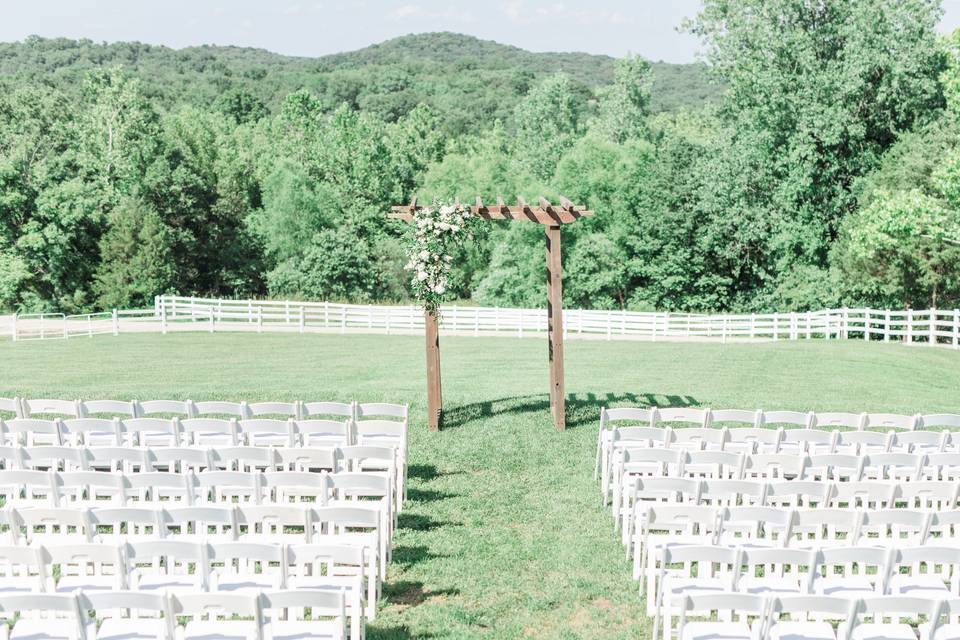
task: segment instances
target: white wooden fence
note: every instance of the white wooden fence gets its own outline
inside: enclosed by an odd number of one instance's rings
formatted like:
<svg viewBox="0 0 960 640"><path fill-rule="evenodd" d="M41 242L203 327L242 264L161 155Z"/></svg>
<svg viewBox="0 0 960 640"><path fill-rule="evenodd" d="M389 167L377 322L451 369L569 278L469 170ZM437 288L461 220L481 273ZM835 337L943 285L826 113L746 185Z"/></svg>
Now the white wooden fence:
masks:
<svg viewBox="0 0 960 640"><path fill-rule="evenodd" d="M20 340L77 337L119 333L193 331L315 332L417 334L423 331L423 311L417 306L352 305L322 302L214 299L165 295L156 297L153 309L123 310L83 315L43 314L0 316L0 336ZM935 345L960 348L960 310L910 310L900 311L846 308L804 312L757 314L695 314L663 312L600 311L568 309L564 311L564 333L566 338L673 340L762 341L814 339L853 339ZM442 307L441 330L458 335L483 335L544 336L548 325L545 309L473 307L452 305Z"/></svg>

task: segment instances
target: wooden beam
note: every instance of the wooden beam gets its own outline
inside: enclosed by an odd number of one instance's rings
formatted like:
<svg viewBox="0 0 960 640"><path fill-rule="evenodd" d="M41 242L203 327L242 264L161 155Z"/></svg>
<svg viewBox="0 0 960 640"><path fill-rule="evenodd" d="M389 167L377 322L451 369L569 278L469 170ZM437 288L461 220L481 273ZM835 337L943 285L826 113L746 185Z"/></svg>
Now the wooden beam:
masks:
<svg viewBox="0 0 960 640"><path fill-rule="evenodd" d="M545 226L546 242L547 284L548 353L550 374L550 398L551 412L555 428L559 431L565 430L565 392L564 377L562 293L561 246L561 225L556 225Z"/></svg>
<svg viewBox="0 0 960 640"><path fill-rule="evenodd" d="M427 383L428 426L430 431L439 431L442 418L442 392L440 366L439 333L438 319L436 314L425 310L426 365Z"/></svg>
<svg viewBox="0 0 960 640"><path fill-rule="evenodd" d="M499 199L496 207L475 205L468 207L473 214L482 219L491 220L524 220L546 225L569 224L582 218L592 216L593 212L571 205L571 209L550 205L547 209L540 206L533 207L526 204L514 206L508 206ZM397 219L409 222L413 220L414 211L407 206L394 206L386 217L393 219Z"/></svg>

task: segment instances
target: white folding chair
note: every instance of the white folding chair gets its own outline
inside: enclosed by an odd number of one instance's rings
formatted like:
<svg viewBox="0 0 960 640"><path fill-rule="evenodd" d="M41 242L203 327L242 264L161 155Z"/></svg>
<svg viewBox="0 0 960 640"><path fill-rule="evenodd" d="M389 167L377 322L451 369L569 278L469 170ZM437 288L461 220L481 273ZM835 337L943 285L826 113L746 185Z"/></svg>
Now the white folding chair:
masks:
<svg viewBox="0 0 960 640"><path fill-rule="evenodd" d="M398 448L390 446L366 445L354 445L338 448L338 457L341 469L346 471L361 472L380 472L392 478L395 489L394 505L397 511L401 511L406 494L406 467L400 457L400 452Z"/></svg>
<svg viewBox="0 0 960 640"><path fill-rule="evenodd" d="M194 446L239 446L239 427L236 419L202 418L191 418L178 421L182 431L184 443Z"/></svg>
<svg viewBox="0 0 960 640"><path fill-rule="evenodd" d="M351 443L350 422L324 419L303 419L295 421L294 425L298 442L302 447L316 447L347 446Z"/></svg>
<svg viewBox="0 0 960 640"><path fill-rule="evenodd" d="M95 610L95 616L103 620L96 631L96 640L171 640L174 636L174 628L176 621L167 616L167 600L164 594L152 592L138 592L122 590L84 593L78 594L82 610Z"/></svg>
<svg viewBox="0 0 960 640"><path fill-rule="evenodd" d="M751 506L759 506L765 504L767 491L767 482L755 480L702 480L700 490L699 503L720 507Z"/></svg>
<svg viewBox="0 0 960 640"><path fill-rule="evenodd" d="M897 500L897 493L898 487L897 483L888 481L857 481L853 482L839 482L833 483L833 492L828 505L833 508L857 508L875 510L893 508Z"/></svg>
<svg viewBox="0 0 960 640"><path fill-rule="evenodd" d="M960 414L927 414L921 416L918 428L939 430L945 429L960 430Z"/></svg>
<svg viewBox="0 0 960 640"><path fill-rule="evenodd" d="M654 639L662 619L664 632L670 630L672 617L671 608L682 603L684 597L693 594L732 592L740 563L741 554L740 549L714 546L688 545L668 546L662 550L660 567L653 585L655 597L648 600L647 612L654 617ZM665 632L664 640L670 640Z"/></svg>
<svg viewBox="0 0 960 640"><path fill-rule="evenodd" d="M160 537L182 541L211 543L235 541L239 533L239 528L236 511L232 506L193 505L195 506L172 507L159 510L158 517Z"/></svg>
<svg viewBox="0 0 960 640"><path fill-rule="evenodd" d="M85 450L87 468L101 472L112 472L129 474L149 470L150 462L148 456L149 450L144 448L119 446L117 447L90 447Z"/></svg>
<svg viewBox="0 0 960 640"><path fill-rule="evenodd" d="M79 417L86 418L101 416L128 418L134 418L138 416L137 405L134 401L126 401L108 399L104 400L94 400L80 401L79 406Z"/></svg>
<svg viewBox="0 0 960 640"><path fill-rule="evenodd" d="M898 432L894 433L891 450L919 454L930 454L946 452L950 446L951 438L951 431L910 431L908 432Z"/></svg>
<svg viewBox="0 0 960 640"><path fill-rule="evenodd" d="M928 537L934 514L926 511L918 511L910 509L885 509L880 511L870 510L863 512L857 545L862 546L868 545L895 548L924 545Z"/></svg>
<svg viewBox="0 0 960 640"><path fill-rule="evenodd" d="M275 448L278 470L297 471L310 471L314 472L321 471L335 472L340 466L340 449L336 447L295 447L291 448Z"/></svg>
<svg viewBox="0 0 960 640"><path fill-rule="evenodd" d="M635 498L635 483L641 478L681 477L686 453L680 450L641 448L621 450L616 457L616 466L613 476L612 492L613 496L612 509L615 518L620 521L632 514L632 508Z"/></svg>
<svg viewBox="0 0 960 640"><path fill-rule="evenodd" d="M184 474L191 472L198 473L214 468L214 463L212 459L212 449L205 447L167 446L169 447L149 447L148 452L151 471Z"/></svg>
<svg viewBox="0 0 960 640"><path fill-rule="evenodd" d="M610 497L612 477L618 461L625 449L636 449L640 448L655 449L661 449L669 447L673 440L672 429L652 426L636 426L626 427L614 426L608 438L605 438L601 455L601 491L605 506ZM636 416L640 410L617 409L606 412L612 416ZM608 419L622 422L625 418L611 418ZM652 415L649 411L646 415Z"/></svg>
<svg viewBox="0 0 960 640"><path fill-rule="evenodd" d="M780 446L784 438L784 431L781 427L776 429L760 427L756 428L730 428L728 432L728 440L724 450L748 454L779 454Z"/></svg>
<svg viewBox="0 0 960 640"><path fill-rule="evenodd" d="M768 482L765 499L767 505L780 507L803 508L820 508L828 506L833 499L836 490L835 483L814 481L795 480Z"/></svg>
<svg viewBox="0 0 960 640"><path fill-rule="evenodd" d="M895 550L872 546L866 547L832 547L820 549L819 565L812 590L819 595L836 596L848 598L858 598L866 596L881 595L885 592Z"/></svg>
<svg viewBox="0 0 960 640"><path fill-rule="evenodd" d="M77 507L110 506L125 506L127 495L126 475L93 471L72 471L55 473L55 484L58 495L57 503Z"/></svg>
<svg viewBox="0 0 960 640"><path fill-rule="evenodd" d="M710 422L710 426L727 426L731 428L731 431L752 428L762 428L764 421L763 412L732 409L722 409L718 410L711 410Z"/></svg>
<svg viewBox="0 0 960 640"><path fill-rule="evenodd" d="M197 418L205 416L218 415L227 416L238 419L243 419L251 417L248 412L247 404L243 402L217 401L203 401L195 402L191 401L192 414L190 418Z"/></svg>
<svg viewBox="0 0 960 640"><path fill-rule="evenodd" d="M226 592L255 592L285 588L287 571L286 551L282 545L241 541L228 541L209 544L210 578L211 591Z"/></svg>
<svg viewBox="0 0 960 640"><path fill-rule="evenodd" d="M780 595L772 600L769 605L770 611L765 640L848 640L851 627L856 623L856 618L860 603L860 599L814 595ZM826 620L834 621L836 625L836 632L832 623Z"/></svg>
<svg viewBox="0 0 960 640"><path fill-rule="evenodd" d="M817 508L799 509L795 510L789 546L801 548L822 548L838 546L851 546L857 543L864 511L855 509L841 509L818 507Z"/></svg>
<svg viewBox="0 0 960 640"><path fill-rule="evenodd" d="M138 591L150 591L188 593L208 590L209 580L208 544L204 543L163 539L142 541L134 541L126 543L126 556L128 560L129 584L132 589Z"/></svg>
<svg viewBox="0 0 960 640"><path fill-rule="evenodd" d="M127 486L127 499L129 506L182 506L191 505L195 502L196 494L196 479L194 474L189 473L159 472L134 473L124 476Z"/></svg>
<svg viewBox="0 0 960 640"><path fill-rule="evenodd" d="M722 451L728 442L729 434L726 428L715 429L707 427L688 427L686 428L673 428L672 432L673 436L671 447L690 450L715 450Z"/></svg>
<svg viewBox="0 0 960 640"><path fill-rule="evenodd" d="M128 446L159 447L174 447L179 445L180 437L177 422L173 419L150 417L141 417L122 420L121 431L124 438L124 444Z"/></svg>
<svg viewBox="0 0 960 640"><path fill-rule="evenodd" d="M785 429L779 450L780 453L798 455L819 455L833 453L836 441L839 436L839 431L830 431L811 428L799 428L795 429Z"/></svg>
<svg viewBox="0 0 960 640"><path fill-rule="evenodd" d="M388 475L375 475L371 473L343 472L326 475L327 485L327 493L320 502L324 506L357 506L377 509L381 516L381 531L390 539L396 523L397 512L394 501L395 497L393 479Z"/></svg>
<svg viewBox="0 0 960 640"><path fill-rule="evenodd" d="M25 470L1 470L0 475L0 497L5 505L12 505L17 507L36 506L57 506L58 500L57 480L55 472L49 471Z"/></svg>
<svg viewBox="0 0 960 640"><path fill-rule="evenodd" d="M51 574L42 547L14 545L0 545L0 596L8 596L14 594L41 593L47 590Z"/></svg>
<svg viewBox="0 0 960 640"><path fill-rule="evenodd" d="M960 483L956 482L936 481L916 481L918 482L901 483L897 485L896 503L910 509L920 509L942 511L955 509L960 495Z"/></svg>
<svg viewBox="0 0 960 640"><path fill-rule="evenodd" d="M886 640L915 640L917 634L913 627L914 621L924 618L931 620L939 619L942 604L941 600L930 600L925 598L894 595L868 596L862 599L859 621L852 631L850 640L873 640L879 638Z"/></svg>
<svg viewBox="0 0 960 640"><path fill-rule="evenodd" d="M927 456L915 454L914 453L891 453L870 454L865 457L863 467L863 479L870 480L913 481L921 479Z"/></svg>
<svg viewBox="0 0 960 640"><path fill-rule="evenodd" d="M736 453L728 451L706 450L694 450L685 452L686 456L682 464L682 472L685 477L719 480L737 480L742 479L746 456L742 453Z"/></svg>
<svg viewBox="0 0 960 640"><path fill-rule="evenodd" d="M21 402L23 418L30 418L45 415L50 416L75 418L80 417L79 400L45 399L23 399Z"/></svg>
<svg viewBox="0 0 960 640"><path fill-rule="evenodd" d="M807 480L820 481L855 482L861 480L863 473L864 458L858 455L842 454L821 454L808 456L808 462L801 479Z"/></svg>
<svg viewBox="0 0 960 640"><path fill-rule="evenodd" d="M767 600L760 596L735 593L706 593L686 596L681 602L680 618L676 635L679 640L713 640L720 638L727 640L759 640L765 621ZM698 614L707 620L690 621L690 617Z"/></svg>
<svg viewBox="0 0 960 640"><path fill-rule="evenodd" d="M296 446L296 431L294 419L290 418L285 420L259 418L255 419L245 419L239 421L240 440L246 444L252 446L291 447Z"/></svg>
<svg viewBox="0 0 960 640"><path fill-rule="evenodd" d="M11 445L36 446L61 446L63 443L59 420L50 420L30 418L17 418L3 422L3 428L4 444Z"/></svg>
<svg viewBox="0 0 960 640"><path fill-rule="evenodd" d="M858 414L839 412L818 412L814 414L814 424L810 426L822 429L836 429L840 427L853 430L863 430L867 422L867 414Z"/></svg>
<svg viewBox="0 0 960 640"><path fill-rule="evenodd" d="M88 511L82 508L70 507L28 507L14 510L22 530L18 538L29 544L37 545L50 544L66 544L92 542L95 534L95 530Z"/></svg>
<svg viewBox="0 0 960 640"><path fill-rule="evenodd" d="M236 447L217 447L209 449L209 456L214 469L221 470L247 472L259 472L276 469L278 462L278 458L275 451L272 447L244 446Z"/></svg>
<svg viewBox="0 0 960 640"><path fill-rule="evenodd" d="M311 543L313 535L313 512L310 506L273 504L261 505L242 504L237 506L236 513L238 532L237 539L242 541L299 544Z"/></svg>
<svg viewBox="0 0 960 640"><path fill-rule="evenodd" d="M263 592L259 597L265 620L265 636L267 640L300 640L307 638L318 640L346 640L348 627L345 607L346 599L343 588L339 591L312 589ZM305 611L308 607L310 611L310 620L295 613Z"/></svg>
<svg viewBox="0 0 960 640"><path fill-rule="evenodd" d="M122 590L126 588L127 574L123 546L95 543L51 544L44 547L47 556L46 561L55 568L53 572L59 575L55 588L51 590L60 593L66 593Z"/></svg>
<svg viewBox="0 0 960 640"><path fill-rule="evenodd" d="M741 549L740 567L737 573L734 591L764 596L771 596L808 594L812 591L817 564L817 550L768 547L753 547Z"/></svg>
<svg viewBox="0 0 960 640"><path fill-rule="evenodd" d="M379 596L378 588L379 580L375 554L364 553L362 548L348 545L322 544L299 544L287 547L289 573L287 583L288 588L297 590L310 589L333 591L345 590L346 602L346 614L350 620L350 637L361 637L365 617L371 620L376 618L376 602Z"/></svg>
<svg viewBox="0 0 960 640"><path fill-rule="evenodd" d="M20 468L47 471L74 471L86 468L88 461L84 449L74 446L36 446L32 447L22 447L20 451Z"/></svg>
<svg viewBox="0 0 960 640"><path fill-rule="evenodd" d="M664 545L673 544L707 545L714 543L721 526L722 510L711 506L685 504L687 505L661 505L649 506L634 528L633 544L633 578L641 581L641 592L644 587L648 554L656 554ZM654 594L647 594L652 598Z"/></svg>
<svg viewBox="0 0 960 640"><path fill-rule="evenodd" d="M192 410L192 406L189 400L185 401L161 399L136 402L136 417L163 416L185 418L194 417Z"/></svg>
<svg viewBox="0 0 960 640"><path fill-rule="evenodd" d="M809 462L809 456L786 453L774 453L766 454L758 453L745 456L742 475L744 479L767 480L775 480L802 477Z"/></svg>
<svg viewBox="0 0 960 640"><path fill-rule="evenodd" d="M122 436L122 424L119 418L108 419L100 418L76 418L61 420L62 439L67 446L119 446L123 445Z"/></svg>
<svg viewBox="0 0 960 640"><path fill-rule="evenodd" d="M263 473L263 486L269 501L280 503L313 503L320 504L325 500L329 490L326 478L327 474L318 474L309 472L289 471L274 472Z"/></svg>
<svg viewBox="0 0 960 640"><path fill-rule="evenodd" d="M600 475L602 469L609 469L609 458L612 447L613 435L620 422L625 422L631 424L639 424L650 428L654 427L654 415L651 410L636 408L611 408L602 407L600 414L600 424L598 432L594 476L595 481Z"/></svg>
<svg viewBox="0 0 960 640"><path fill-rule="evenodd" d="M176 636L178 640L263 640L261 612L257 595L240 593L171 593L168 598L170 613L174 619L188 619L185 625L177 630Z"/></svg>
<svg viewBox="0 0 960 640"><path fill-rule="evenodd" d="M904 431L913 431L918 429L921 423L921 415L916 415L908 416L908 415L885 413L867 413L866 428L871 429L897 430Z"/></svg>
<svg viewBox="0 0 960 640"><path fill-rule="evenodd" d="M251 403L247 405L247 413L248 417L256 417L273 415L276 416L282 416L284 420L299 418L301 413L299 403L299 401L293 402L263 402Z"/></svg>
<svg viewBox="0 0 960 640"><path fill-rule="evenodd" d="M893 431L886 432L872 431L837 431L834 454L862 455L885 453L891 450L895 436Z"/></svg>
<svg viewBox="0 0 960 640"><path fill-rule="evenodd" d="M646 512L647 507L657 503L676 504L699 504L702 481L688 478L636 478L629 490L629 501L633 506L632 514L615 513L615 531L622 531L622 543L626 546L631 539L632 527Z"/></svg>
<svg viewBox="0 0 960 640"><path fill-rule="evenodd" d="M955 482L960 481L960 453L927 453L924 457L920 475L920 479L928 481L940 481Z"/></svg>
<svg viewBox="0 0 960 640"><path fill-rule="evenodd" d="M6 636L10 640L85 640L89 635L93 635L93 629L88 629L88 623L75 595L65 594L33 593L31 594L0 595L0 616L9 618L20 615Z"/></svg>
<svg viewBox="0 0 960 640"><path fill-rule="evenodd" d="M888 594L931 599L946 599L960 595L960 583L958 583L958 570L960 570L960 548L925 545L923 546L904 546L897 549L892 561L892 569L888 584Z"/></svg>
<svg viewBox="0 0 960 640"><path fill-rule="evenodd" d="M710 428L710 410L690 407L680 407L658 408L655 409L656 415L655 420L655 424L661 424L680 425L685 428Z"/></svg>
<svg viewBox="0 0 960 640"><path fill-rule="evenodd" d="M408 405L403 405L387 403L356 403L355 407L354 424L356 435L355 444L361 445L384 446L397 446L401 461L405 461L407 445Z"/></svg>
<svg viewBox="0 0 960 640"><path fill-rule="evenodd" d="M365 546L372 552L378 554L378 564L381 580L385 579L386 564L389 558L389 541L382 531L380 515L376 511L357 507L315 507L312 512L312 524L315 530L312 538L318 541L317 535L324 536L326 542L349 543Z"/></svg>
<svg viewBox="0 0 960 640"><path fill-rule="evenodd" d="M198 502L206 504L229 505L235 503L245 503L258 504L262 502L265 493L268 489L263 475L259 472L225 471L208 471L194 475L199 497Z"/></svg>
<svg viewBox="0 0 960 640"><path fill-rule="evenodd" d="M113 544L125 541L138 539L143 540L160 537L161 533L160 520L161 510L157 508L131 507L96 507L89 510L89 517L94 528L95 541L106 544Z"/></svg>
<svg viewBox="0 0 960 640"><path fill-rule="evenodd" d="M765 547L785 547L790 538L795 519L794 509L763 506L733 506L723 509L717 543L728 546L738 546L742 548Z"/></svg>
<svg viewBox="0 0 960 640"><path fill-rule="evenodd" d="M9 419L22 416L21 398L17 397L10 398L6 397L0 397L0 421L5 417ZM1 414L6 414L5 416Z"/></svg>

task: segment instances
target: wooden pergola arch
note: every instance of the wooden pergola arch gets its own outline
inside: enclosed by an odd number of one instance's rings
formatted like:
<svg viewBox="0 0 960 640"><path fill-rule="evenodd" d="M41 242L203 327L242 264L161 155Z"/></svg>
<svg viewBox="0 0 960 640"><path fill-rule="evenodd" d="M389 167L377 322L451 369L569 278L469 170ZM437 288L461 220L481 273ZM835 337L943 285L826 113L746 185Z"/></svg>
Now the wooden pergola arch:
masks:
<svg viewBox="0 0 960 640"><path fill-rule="evenodd" d="M544 226L546 243L548 340L548 352L550 376L550 398L551 412L556 430L565 430L565 399L563 353L561 243L561 226L593 214L561 196L559 205L551 204L545 197L539 197L537 205L529 205L522 197L518 197L516 206L507 206L502 198L498 197L496 205L485 205L478 195L474 205L468 207L474 216L488 220L514 220L534 222ZM428 424L431 431L439 430L442 422L442 392L441 385L438 319L435 313L425 311L428 408ZM410 204L393 206L387 217L411 222L420 208L415 197Z"/></svg>

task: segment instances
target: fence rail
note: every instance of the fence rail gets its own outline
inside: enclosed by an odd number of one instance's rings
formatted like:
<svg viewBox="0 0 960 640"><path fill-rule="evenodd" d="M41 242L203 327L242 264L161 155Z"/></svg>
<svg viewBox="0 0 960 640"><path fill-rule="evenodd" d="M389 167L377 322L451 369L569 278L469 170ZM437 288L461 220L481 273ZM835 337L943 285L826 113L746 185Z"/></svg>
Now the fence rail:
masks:
<svg viewBox="0 0 960 640"><path fill-rule="evenodd" d="M0 336L20 340L86 337L103 334L190 331L318 332L421 333L424 327L423 311L417 306L352 305L321 302L213 299L167 295L156 297L153 309L120 310L82 315L42 314L0 316ZM804 312L760 314L689 314L685 313L580 310L564 310L564 333L566 338L673 340L759 341L815 339L856 339L960 348L960 312L956 310L885 310L846 308ZM544 336L548 328L545 309L450 306L442 307L440 330L458 335Z"/></svg>

